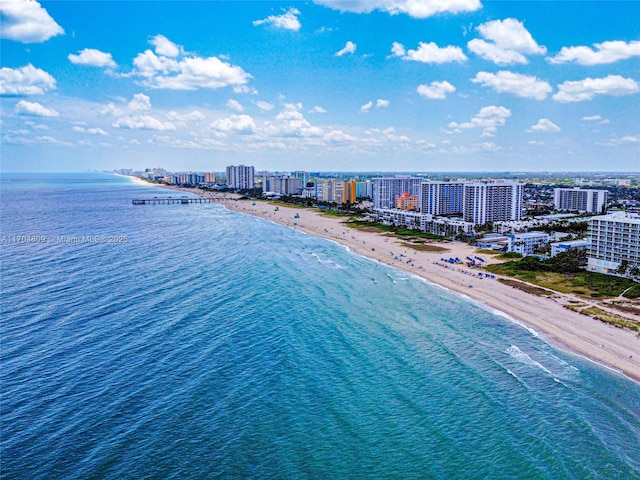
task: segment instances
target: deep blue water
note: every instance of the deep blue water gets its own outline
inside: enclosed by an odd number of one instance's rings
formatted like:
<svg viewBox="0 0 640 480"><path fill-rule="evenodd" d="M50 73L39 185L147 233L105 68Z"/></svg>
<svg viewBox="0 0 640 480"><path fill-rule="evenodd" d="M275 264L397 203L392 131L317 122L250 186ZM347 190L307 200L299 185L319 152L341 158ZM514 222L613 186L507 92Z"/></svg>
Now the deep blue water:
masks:
<svg viewBox="0 0 640 480"><path fill-rule="evenodd" d="M215 205L132 206L131 198L180 194L132 184L127 178L98 174L1 176L1 302L0 353L1 476L8 479L277 478L427 478L640 479L640 385L600 366L552 348L528 330L458 296L351 253L339 245Z"/></svg>

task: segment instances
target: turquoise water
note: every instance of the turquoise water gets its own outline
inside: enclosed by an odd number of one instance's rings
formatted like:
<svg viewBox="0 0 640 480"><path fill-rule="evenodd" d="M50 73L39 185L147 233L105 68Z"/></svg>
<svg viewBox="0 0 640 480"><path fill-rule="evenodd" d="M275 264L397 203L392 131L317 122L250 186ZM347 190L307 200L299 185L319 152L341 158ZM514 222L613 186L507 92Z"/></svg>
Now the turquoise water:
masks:
<svg viewBox="0 0 640 480"><path fill-rule="evenodd" d="M530 331L461 297L349 252L339 245L215 205L131 206L131 198L181 194L132 184L128 179L109 175L3 175L2 180L2 311L0 361L1 465L3 479L91 478L434 478L621 479L640 478L640 386L602 367L550 347Z"/></svg>

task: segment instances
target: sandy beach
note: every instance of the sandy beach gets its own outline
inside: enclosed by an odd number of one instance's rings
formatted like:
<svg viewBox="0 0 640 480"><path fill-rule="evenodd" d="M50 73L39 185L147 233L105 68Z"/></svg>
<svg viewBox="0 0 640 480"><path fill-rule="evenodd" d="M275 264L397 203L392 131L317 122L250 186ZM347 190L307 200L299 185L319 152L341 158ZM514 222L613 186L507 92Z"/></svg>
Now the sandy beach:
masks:
<svg viewBox="0 0 640 480"><path fill-rule="evenodd" d="M179 189L200 195L215 197L230 210L260 217L314 235L332 240L344 245L357 254L368 257L418 276L430 282L466 296L484 306L533 331L547 342L572 353L583 356L620 372L640 382L640 337L631 331L615 327L563 307L573 296L558 293L548 296L530 294L499 282L497 278L478 277L478 271L442 262L441 258L457 257L461 259L478 255L475 248L461 242L436 242L431 245L444 249L436 251L417 251L397 237L383 233L366 231L351 228L342 222L342 218L324 215L317 210L273 205L265 201L237 200L231 195L205 193L196 189ZM482 256L486 262L497 261L489 257Z"/></svg>

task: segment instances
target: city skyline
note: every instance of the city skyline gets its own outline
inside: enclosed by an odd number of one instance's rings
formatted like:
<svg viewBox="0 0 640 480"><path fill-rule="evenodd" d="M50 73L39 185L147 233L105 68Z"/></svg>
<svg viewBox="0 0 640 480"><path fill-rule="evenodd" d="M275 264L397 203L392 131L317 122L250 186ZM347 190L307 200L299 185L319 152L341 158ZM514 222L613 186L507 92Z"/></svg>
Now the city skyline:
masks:
<svg viewBox="0 0 640 480"><path fill-rule="evenodd" d="M162 165L171 170L222 171L229 163L255 165L256 170L490 172L519 171L640 171L640 77L639 2L491 2L475 0L440 2L315 0L311 2L46 2L1 0L2 19L2 171L77 171Z"/></svg>

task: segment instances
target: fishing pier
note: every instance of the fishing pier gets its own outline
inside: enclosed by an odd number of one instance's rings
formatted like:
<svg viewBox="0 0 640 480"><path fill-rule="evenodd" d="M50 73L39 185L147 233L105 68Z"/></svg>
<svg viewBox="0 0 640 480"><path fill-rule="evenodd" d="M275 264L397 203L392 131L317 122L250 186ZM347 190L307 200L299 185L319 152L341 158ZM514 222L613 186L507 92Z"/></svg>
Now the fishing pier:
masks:
<svg viewBox="0 0 640 480"><path fill-rule="evenodd" d="M158 197L142 199L133 199L132 202L133 205L168 205L179 204L183 205L192 204L196 204L211 203L216 200L212 198L202 197L187 197L183 198L165 197L164 198Z"/></svg>

